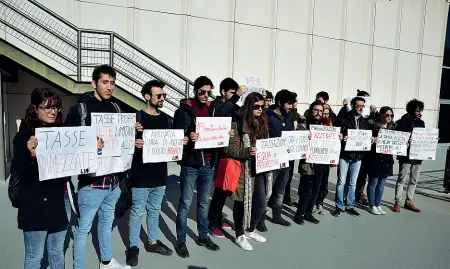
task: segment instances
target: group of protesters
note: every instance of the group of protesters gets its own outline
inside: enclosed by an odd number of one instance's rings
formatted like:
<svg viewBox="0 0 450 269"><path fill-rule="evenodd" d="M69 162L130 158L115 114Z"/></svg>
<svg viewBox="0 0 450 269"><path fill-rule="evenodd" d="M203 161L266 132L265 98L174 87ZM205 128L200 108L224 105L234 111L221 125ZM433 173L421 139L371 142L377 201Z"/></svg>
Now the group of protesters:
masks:
<svg viewBox="0 0 450 269"><path fill-rule="evenodd" d="M197 213L198 245L217 252L220 248L211 238L224 238L224 230L235 230L235 245L247 251L254 249L248 240L264 243L267 239L261 234L268 231L265 221L284 226L292 226L283 216L283 205L297 208L293 220L296 224L319 223L319 215L325 215L324 203L327 197L330 168L337 167L337 183L335 193L335 206L331 214L338 217L345 213L355 217L360 215L354 208L356 202L366 206L368 211L375 215L386 215L381 205L385 180L393 175L394 155L376 153L375 147L379 130L384 129L412 132L414 127L426 127L421 117L425 104L413 98L406 106L406 114L396 121L392 107L384 106L379 109L372 105L368 116L362 116L369 93L360 90L352 100L345 100L337 115L328 103L329 95L324 91L317 93L315 100L304 113L300 114L297 108L298 98L295 92L283 88L274 95L270 91L251 92L231 78L224 79L219 86L220 96L212 98L213 83L207 76L200 76L194 82L194 97L182 100L172 119L162 111L166 97L163 81L151 80L144 85L141 92L146 104L145 108L137 112L135 150L130 171L97 177L86 174L78 176L76 196L70 177L40 181L36 150L38 143L35 133L35 128L91 126L91 113L121 113L120 106L111 99L115 85L116 71L106 64L95 68L92 75L93 91L82 95L63 121L61 97L45 88L35 89L31 95L31 100L14 141L14 157L11 168L12 176L19 178L20 188L18 199L18 228L23 230L25 251L24 269L40 268L46 245L50 268L65 268L64 244L71 217L76 216L77 220L74 232L73 255L73 269L85 268L85 255L88 236L95 217L98 217L97 227L100 257L99 268L120 269L138 265L141 219L146 215L148 239L144 246L146 252L169 256L174 251L158 239L159 220L168 172L167 162L144 163L142 158L144 142L141 132L148 129L180 129L184 131L183 157L177 162L181 167L179 178L181 192L178 203L176 221L176 253L184 259L190 256L186 243L187 222L194 194L197 194ZM313 164L301 159L296 167L294 160L286 167L262 173L256 173L255 164L257 151L256 140L279 137L286 131L309 130L313 125L340 126L341 154L337 164ZM131 203L129 222L129 244L126 248L126 265L122 265L112 257L111 234L117 203L121 195L120 182L126 180L131 186ZM228 147L196 150L195 144L200 137L195 123L199 117L230 117L232 121ZM421 161L411 160L406 156L398 156L399 172L395 192L394 212L400 212L404 184L407 180L407 192L403 208L416 212L421 212L412 201L420 173ZM372 150L365 152L344 150L350 129L372 130ZM300 178L296 200L291 197L291 182L297 167ZM233 200L233 220L226 219L222 211L228 198ZM98 137L97 148L101 151L105 142ZM77 197L76 210L71 209L73 197ZM214 183L211 203L208 199Z"/></svg>

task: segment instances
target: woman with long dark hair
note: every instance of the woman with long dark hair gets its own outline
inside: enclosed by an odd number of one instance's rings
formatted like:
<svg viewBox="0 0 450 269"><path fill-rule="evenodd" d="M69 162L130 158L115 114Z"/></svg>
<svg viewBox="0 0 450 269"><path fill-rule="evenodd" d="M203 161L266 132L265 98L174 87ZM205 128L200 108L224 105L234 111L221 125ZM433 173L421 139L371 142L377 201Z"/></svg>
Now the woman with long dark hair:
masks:
<svg viewBox="0 0 450 269"><path fill-rule="evenodd" d="M313 216L312 212L315 205L321 184L322 177L326 177L323 175L326 171L320 167L321 174L316 176L316 168L317 164L306 163L306 159L301 159L299 165L300 181L298 191L299 197L297 205L297 210L293 220L298 224L303 225L305 220L317 224L320 222ZM310 112L306 120L306 130L310 130L310 125L322 125L324 121L323 114L324 109L323 104L316 101L311 104L309 108ZM300 130L305 129L300 124Z"/></svg>
<svg viewBox="0 0 450 269"><path fill-rule="evenodd" d="M234 201L233 214L235 226L236 238L236 244L244 250L252 250L253 248L246 239L249 238L262 243L267 240L255 230L258 223L265 213L266 207L266 193L270 193L271 185L270 173L266 173L256 174L255 168L256 140L268 138L269 134L268 125L268 119L265 110L265 101L263 96L258 93L250 93L246 98L243 106L239 109L236 123L231 124L235 134L230 140L229 146L224 149L224 158L229 158L237 160L240 162L241 169L236 190L232 196Z"/></svg>
<svg viewBox="0 0 450 269"><path fill-rule="evenodd" d="M43 257L45 245L47 245L48 257L50 268L64 268L64 243L68 225L68 218L65 203L65 184L68 178L55 179L44 181L39 181L39 174L36 156L36 147L38 142L35 136L35 129L39 127L56 127L62 124L61 101L60 97L46 88L34 90L31 95L31 103L28 107L24 118L14 139L14 158L12 162L11 171L19 178L20 188L18 198L18 228L23 230L24 238L25 254L24 269L41 269L41 261Z"/></svg>
<svg viewBox="0 0 450 269"><path fill-rule="evenodd" d="M384 189L384 184L387 178L388 177L393 175L393 170L394 160L393 155L376 153L375 143L374 143L371 150L367 155L365 160L368 164L368 170L369 182L367 188L368 203L370 212L375 215L385 215L386 213L381 207L381 201ZM384 129L395 130L396 126L394 122L394 117L393 108L385 106L380 109L380 118L370 122L373 137L378 137L379 129Z"/></svg>

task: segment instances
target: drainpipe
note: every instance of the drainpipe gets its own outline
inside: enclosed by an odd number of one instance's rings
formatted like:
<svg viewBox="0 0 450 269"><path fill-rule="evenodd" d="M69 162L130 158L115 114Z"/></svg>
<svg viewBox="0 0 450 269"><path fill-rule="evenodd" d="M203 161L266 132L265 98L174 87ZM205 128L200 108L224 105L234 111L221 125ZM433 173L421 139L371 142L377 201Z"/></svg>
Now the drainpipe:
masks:
<svg viewBox="0 0 450 269"><path fill-rule="evenodd" d="M3 98L3 87L1 71L0 72L0 123L0 142L3 146L0 150L0 182L5 181L7 177L6 178L5 163L6 163L5 152L6 147L5 146L6 145L4 139L5 123L4 119Z"/></svg>

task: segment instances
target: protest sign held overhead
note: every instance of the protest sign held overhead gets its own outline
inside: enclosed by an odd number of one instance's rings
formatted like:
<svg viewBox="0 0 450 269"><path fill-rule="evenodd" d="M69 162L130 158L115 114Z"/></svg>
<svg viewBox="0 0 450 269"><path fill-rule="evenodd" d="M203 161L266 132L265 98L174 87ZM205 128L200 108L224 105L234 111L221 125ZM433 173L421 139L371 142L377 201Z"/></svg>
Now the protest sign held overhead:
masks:
<svg viewBox="0 0 450 269"><path fill-rule="evenodd" d="M311 137L308 152L306 159L306 163L327 164L337 164L339 160L340 151L341 147L341 143L339 137L340 129L339 127L335 127L319 125L310 125Z"/></svg>
<svg viewBox="0 0 450 269"><path fill-rule="evenodd" d="M412 139L410 147L410 151L409 155L410 159L421 160L435 160L439 134L439 129L433 128L414 128L412 134L411 139Z"/></svg>
<svg viewBox="0 0 450 269"><path fill-rule="evenodd" d="M286 138L287 150L287 161L301 159L305 159L308 152L309 142L309 131L283 131L282 134L282 138Z"/></svg>
<svg viewBox="0 0 450 269"><path fill-rule="evenodd" d="M36 158L38 163L39 173L39 181L75 175L92 173L96 171L97 157L97 151L96 128L84 126L82 127L61 127L37 128L35 133L38 143L36 150Z"/></svg>
<svg viewBox="0 0 450 269"><path fill-rule="evenodd" d="M365 106L362 115L365 116L369 116L370 114L370 108L372 104L371 101L371 97L367 97L359 96L360 97L364 99L365 99ZM347 110L351 110L351 102L352 99L356 97L355 96L347 97L348 103L347 105L349 109Z"/></svg>
<svg viewBox="0 0 450 269"><path fill-rule="evenodd" d="M143 147L143 163L155 163L162 162L177 161L181 160L183 151L184 130L178 130L164 129L158 130L154 130L144 130L143 133L144 146Z"/></svg>
<svg viewBox="0 0 450 269"><path fill-rule="evenodd" d="M380 129L377 140L376 149L377 153L403 156L407 156L407 146L411 133L384 129Z"/></svg>
<svg viewBox="0 0 450 269"><path fill-rule="evenodd" d="M242 95L240 99L237 103L237 105L242 106L246 98L250 93L255 92L262 94L263 89L262 85L262 81L260 78L251 76L247 76L245 80L245 84L247 87L247 91Z"/></svg>
<svg viewBox="0 0 450 269"><path fill-rule="evenodd" d="M134 154L135 144L135 131L136 113L91 113L91 125L96 127L98 137L103 139L104 143L104 148L98 153L103 157L130 155Z"/></svg>
<svg viewBox="0 0 450 269"><path fill-rule="evenodd" d="M278 169L283 168L289 167L287 148L287 138L273 138L258 140L256 142L256 174L260 173Z"/></svg>
<svg viewBox="0 0 450 269"><path fill-rule="evenodd" d="M228 146L230 137L229 133L231 129L231 117L196 117L196 131L199 135L198 139L195 143L195 149L219 148Z"/></svg>
<svg viewBox="0 0 450 269"><path fill-rule="evenodd" d="M370 130L348 129L348 138L346 142L345 149L345 151L369 151L371 150L372 138L372 131Z"/></svg>

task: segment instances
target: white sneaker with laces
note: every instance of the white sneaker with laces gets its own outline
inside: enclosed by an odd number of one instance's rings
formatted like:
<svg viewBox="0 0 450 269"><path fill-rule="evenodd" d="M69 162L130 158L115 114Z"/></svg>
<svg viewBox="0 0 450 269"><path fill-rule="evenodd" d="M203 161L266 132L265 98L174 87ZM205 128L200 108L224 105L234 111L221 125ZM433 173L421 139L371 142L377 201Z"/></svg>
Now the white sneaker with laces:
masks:
<svg viewBox="0 0 450 269"><path fill-rule="evenodd" d="M377 207L378 211L382 214L380 215L386 215L386 212L381 208L383 207L379 206Z"/></svg>
<svg viewBox="0 0 450 269"><path fill-rule="evenodd" d="M253 248L249 243L246 236L244 235L242 235L237 238L236 238L235 242L237 246L244 250L249 251L253 250Z"/></svg>
<svg viewBox="0 0 450 269"><path fill-rule="evenodd" d="M381 215L381 212L379 212L378 208L375 206L371 207L370 208L370 212L375 215Z"/></svg>
<svg viewBox="0 0 450 269"><path fill-rule="evenodd" d="M105 265L101 263L100 264L99 268L102 269L131 269L131 266L125 265L123 265L118 262L113 258L110 262L109 264Z"/></svg>
<svg viewBox="0 0 450 269"><path fill-rule="evenodd" d="M265 243L266 242L266 238L262 236L255 230L252 232L245 232L246 237L247 237L261 243Z"/></svg>
<svg viewBox="0 0 450 269"><path fill-rule="evenodd" d="M321 215L325 215L325 212L323 208L323 205L319 205L318 208L318 214Z"/></svg>

